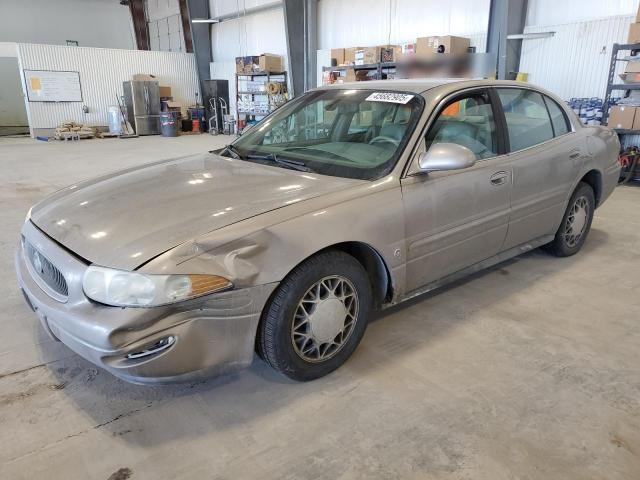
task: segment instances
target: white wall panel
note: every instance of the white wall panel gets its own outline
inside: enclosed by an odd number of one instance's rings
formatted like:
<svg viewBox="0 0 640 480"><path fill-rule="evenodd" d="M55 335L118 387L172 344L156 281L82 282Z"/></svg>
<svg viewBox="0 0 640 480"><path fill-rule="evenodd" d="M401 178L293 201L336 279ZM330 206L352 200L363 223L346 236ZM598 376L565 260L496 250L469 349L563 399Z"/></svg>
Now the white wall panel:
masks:
<svg viewBox="0 0 640 480"><path fill-rule="evenodd" d="M527 26L550 25L581 22L588 20L602 19L611 16L618 16L635 14L638 8L639 0L529 0L526 23Z"/></svg>
<svg viewBox="0 0 640 480"><path fill-rule="evenodd" d="M240 18L227 20L219 24L212 25L211 30L212 52L213 61L210 66L211 78L228 80L231 106L231 111L235 112L236 95L235 82L235 58L240 56L257 55L264 53L271 53L283 56L284 68L288 71L286 35L283 10L280 8L245 16L241 14ZM236 0L228 1L210 1L211 15L215 16L237 11ZM246 0L246 9L266 3L272 3L274 0ZM238 0L242 12L244 8L244 0Z"/></svg>
<svg viewBox="0 0 640 480"><path fill-rule="evenodd" d="M629 26L635 16L617 16L597 20L565 24L532 26L525 28L525 33L556 31L555 36L539 39L523 40L520 70L529 74L529 81L553 92L567 100L572 97L603 97L605 93L612 43L625 43L628 34ZM624 65L621 61L618 69L621 72Z"/></svg>
<svg viewBox="0 0 640 480"><path fill-rule="evenodd" d="M18 44L18 50L21 69L60 70L79 71L83 98L82 103L55 103L27 102L27 108L31 130L53 128L65 120L72 120L89 125L107 125L107 108L116 104L116 96L122 95L122 82L130 79L133 74L144 73L155 75L161 84L171 86L174 99L185 107L195 103L195 92L199 92L199 86L194 55L181 53L91 48L28 44ZM82 112L82 105L86 105L90 108L88 115Z"/></svg>
<svg viewBox="0 0 640 480"><path fill-rule="evenodd" d="M176 15L180 15L180 12L178 0L146 0L146 8L147 20L150 22L155 21Z"/></svg>
<svg viewBox="0 0 640 480"><path fill-rule="evenodd" d="M0 41L65 45L67 40L77 40L80 46L110 48L136 48L131 22L129 7L121 5L117 0L0 0Z"/></svg>
<svg viewBox="0 0 640 480"><path fill-rule="evenodd" d="M449 1L433 0L320 0L318 4L318 21L319 49L325 49L356 46L366 46L413 41L418 37L436 35L455 35L471 37L473 41L479 37L486 39L489 14L490 0L453 0ZM479 51L484 51L484 44L476 46Z"/></svg>
<svg viewBox="0 0 640 480"><path fill-rule="evenodd" d="M238 10L242 11L267 4L272 3L277 0L209 0L210 15L213 17L237 12Z"/></svg>

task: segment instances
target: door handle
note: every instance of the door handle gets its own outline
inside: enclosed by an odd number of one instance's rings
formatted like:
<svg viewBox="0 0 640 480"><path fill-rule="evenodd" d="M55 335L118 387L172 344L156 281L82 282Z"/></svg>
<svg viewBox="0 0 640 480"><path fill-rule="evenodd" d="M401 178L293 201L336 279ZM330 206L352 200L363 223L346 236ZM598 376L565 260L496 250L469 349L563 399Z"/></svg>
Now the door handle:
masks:
<svg viewBox="0 0 640 480"><path fill-rule="evenodd" d="M503 185L507 183L508 175L508 173L504 171L500 171L493 174L490 178L490 183L495 186L498 186Z"/></svg>
<svg viewBox="0 0 640 480"><path fill-rule="evenodd" d="M576 150L578 149L571 151L570 155L569 153L569 158L574 159L580 158L582 154L581 150Z"/></svg>

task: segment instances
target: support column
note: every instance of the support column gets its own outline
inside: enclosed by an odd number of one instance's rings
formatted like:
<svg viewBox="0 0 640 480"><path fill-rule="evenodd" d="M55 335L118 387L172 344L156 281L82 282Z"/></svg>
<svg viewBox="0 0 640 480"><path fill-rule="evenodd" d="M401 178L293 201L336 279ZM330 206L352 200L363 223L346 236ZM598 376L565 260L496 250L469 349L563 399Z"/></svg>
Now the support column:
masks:
<svg viewBox="0 0 640 480"><path fill-rule="evenodd" d="M192 19L209 19L209 4L208 0L186 0L189 21L193 46L193 52L195 55L200 85L200 91L203 92L204 80L210 80L210 62L212 61L211 50L211 38L210 31L211 25L208 23L192 23ZM198 101L203 102L202 97Z"/></svg>
<svg viewBox="0 0 640 480"><path fill-rule="evenodd" d="M317 25L317 0L283 0L288 56L289 70L293 95L298 95L303 93L307 90L316 86Z"/></svg>
<svg viewBox="0 0 640 480"><path fill-rule="evenodd" d="M522 44L522 39L508 39L508 35L522 34L525 26L528 0L491 0L488 30L487 44L486 51L493 56L496 66L496 74L498 79L514 79L519 69Z"/></svg>

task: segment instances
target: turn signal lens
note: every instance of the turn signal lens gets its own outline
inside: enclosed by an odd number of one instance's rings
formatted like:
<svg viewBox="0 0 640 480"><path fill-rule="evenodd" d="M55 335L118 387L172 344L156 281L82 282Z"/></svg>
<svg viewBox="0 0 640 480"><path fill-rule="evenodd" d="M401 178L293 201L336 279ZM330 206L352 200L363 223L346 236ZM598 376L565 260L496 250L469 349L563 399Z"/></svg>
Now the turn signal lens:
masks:
<svg viewBox="0 0 640 480"><path fill-rule="evenodd" d="M231 288L234 286L228 279L214 275L155 275L124 271L95 266L90 266L85 272L83 280L83 289L86 296L98 302L114 306L149 307L169 304Z"/></svg>

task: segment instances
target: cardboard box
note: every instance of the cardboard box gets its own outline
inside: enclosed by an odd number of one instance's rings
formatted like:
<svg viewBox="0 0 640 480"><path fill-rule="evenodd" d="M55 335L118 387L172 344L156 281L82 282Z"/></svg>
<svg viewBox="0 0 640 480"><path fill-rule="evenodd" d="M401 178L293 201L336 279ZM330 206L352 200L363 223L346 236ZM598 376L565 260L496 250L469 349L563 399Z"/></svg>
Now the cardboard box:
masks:
<svg viewBox="0 0 640 480"><path fill-rule="evenodd" d="M629 32L628 41L629 44L640 43L640 23L632 23L630 26Z"/></svg>
<svg viewBox="0 0 640 480"><path fill-rule="evenodd" d="M349 68L345 69L344 74L339 80L339 82L352 82L356 81L356 73L354 69L352 68Z"/></svg>
<svg viewBox="0 0 640 480"><path fill-rule="evenodd" d="M159 88L159 96L162 97L172 97L171 87L169 86L164 86L160 85Z"/></svg>
<svg viewBox="0 0 640 480"><path fill-rule="evenodd" d="M623 83L640 83L640 73L624 73L619 75L620 77L623 81Z"/></svg>
<svg viewBox="0 0 640 480"><path fill-rule="evenodd" d="M618 105L611 108L609 112L608 123L609 127L617 129L632 129L634 124L636 109L636 107L630 106L622 106Z"/></svg>
<svg viewBox="0 0 640 480"><path fill-rule="evenodd" d="M259 56L258 64L260 71L265 72L283 72L283 65L282 56L274 54L264 53Z"/></svg>
<svg viewBox="0 0 640 480"><path fill-rule="evenodd" d="M380 61L381 55L381 47L366 47L356 51L355 56L355 65L365 65L377 63Z"/></svg>
<svg viewBox="0 0 640 480"><path fill-rule="evenodd" d="M397 45L384 45L379 47L381 52L380 55L380 61L385 63L392 62L397 62L402 54L402 47Z"/></svg>
<svg viewBox="0 0 640 480"><path fill-rule="evenodd" d="M343 48L339 48L337 49L331 49L331 64L332 66L336 66L343 65L345 62L345 49Z"/></svg>
<svg viewBox="0 0 640 480"><path fill-rule="evenodd" d="M153 75L149 74L135 74L130 78L134 81L155 81L156 79L157 78Z"/></svg>
<svg viewBox="0 0 640 480"><path fill-rule="evenodd" d="M467 53L468 49L470 46L470 41L468 38L452 36L434 36L430 37L419 37L416 42L416 55L421 56L428 56L441 53L459 55Z"/></svg>
<svg viewBox="0 0 640 480"><path fill-rule="evenodd" d="M412 42L408 43L403 43L401 46L401 52L406 55L415 53L415 50L416 44Z"/></svg>
<svg viewBox="0 0 640 480"><path fill-rule="evenodd" d="M244 73L244 57L237 57L235 58L236 68L236 73L240 74Z"/></svg>
<svg viewBox="0 0 640 480"><path fill-rule="evenodd" d="M631 61L627 62L627 64L625 70L626 73L640 73L640 61L636 60L637 61Z"/></svg>
<svg viewBox="0 0 640 480"><path fill-rule="evenodd" d="M355 55L358 50L362 49L362 47L352 47L348 48L344 48L344 63L352 65L355 64Z"/></svg>
<svg viewBox="0 0 640 480"><path fill-rule="evenodd" d="M282 57L279 55L265 53L258 56L254 56L236 57L236 73L245 74L249 74L259 72L279 72L283 71Z"/></svg>
<svg viewBox="0 0 640 480"><path fill-rule="evenodd" d="M640 130L640 114L636 114L638 115L635 115L632 128L634 129L632 130ZM638 113L638 111L636 108L636 113Z"/></svg>

